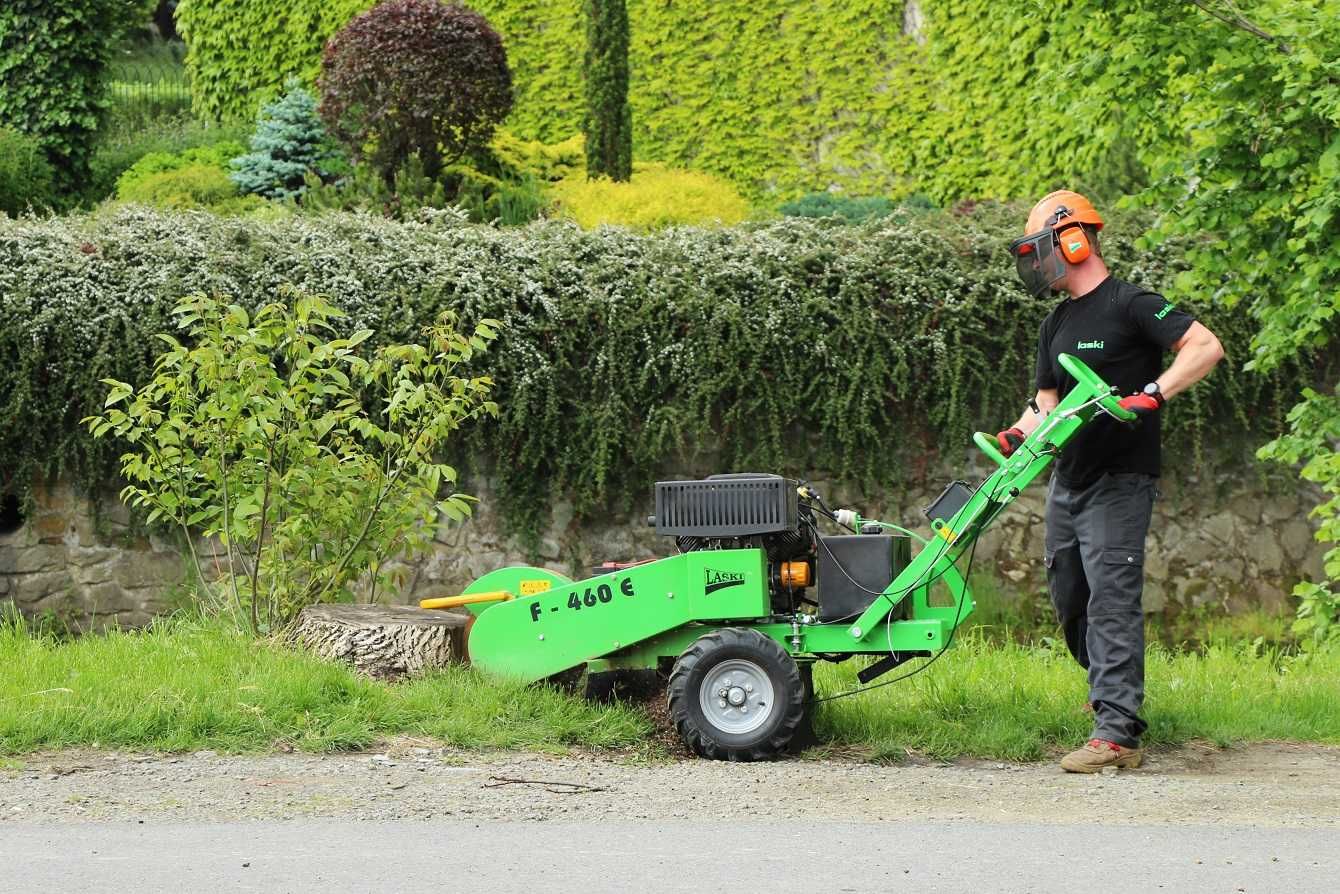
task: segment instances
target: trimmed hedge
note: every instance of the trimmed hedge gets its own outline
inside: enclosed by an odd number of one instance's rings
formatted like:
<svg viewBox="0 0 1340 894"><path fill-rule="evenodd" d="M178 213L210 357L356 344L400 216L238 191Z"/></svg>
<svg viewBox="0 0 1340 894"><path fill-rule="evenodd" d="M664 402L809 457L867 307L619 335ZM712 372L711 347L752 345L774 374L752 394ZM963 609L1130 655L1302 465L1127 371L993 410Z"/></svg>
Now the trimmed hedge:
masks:
<svg viewBox="0 0 1340 894"><path fill-rule="evenodd" d="M885 221L859 225L796 219L724 229L672 229L645 236L610 227L588 232L557 221L506 230L457 224L439 214L426 224L344 214L256 222L134 208L68 218L0 220L0 357L0 464L19 486L37 471L70 473L91 484L111 478L117 445L91 441L77 421L101 408L104 377L145 382L175 299L196 290L226 294L251 307L271 299L283 282L327 295L350 313L349 328L372 327L380 340L408 340L443 307L457 308L466 320L496 316L507 326L484 362L497 380L501 419L474 433L470 451L493 462L508 520L532 535L554 496L564 494L581 513L641 496L665 463L706 456L726 466L834 476L864 486L894 486L937 445L961 452L971 429L995 429L1016 415L1029 388L1037 326L1051 302L1030 299L1017 287L1004 245L1015 234L1022 210L983 206L969 216L927 213L913 225ZM1170 409L1175 437L1194 446L1212 422L1220 430L1274 430L1306 375L1297 368L1250 376L1229 362ZM1124 276L1153 285L1170 283L1178 263L1168 248L1134 254L1131 243L1139 222L1118 219L1104 232L1104 252ZM1252 321L1215 310L1203 314L1235 358L1245 357Z"/></svg>

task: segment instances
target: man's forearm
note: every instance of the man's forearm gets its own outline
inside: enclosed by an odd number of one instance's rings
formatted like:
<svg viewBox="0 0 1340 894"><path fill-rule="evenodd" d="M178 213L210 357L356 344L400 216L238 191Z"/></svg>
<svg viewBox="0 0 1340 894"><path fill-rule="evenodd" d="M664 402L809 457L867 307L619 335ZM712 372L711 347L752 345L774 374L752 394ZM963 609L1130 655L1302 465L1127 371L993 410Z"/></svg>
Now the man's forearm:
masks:
<svg viewBox="0 0 1340 894"><path fill-rule="evenodd" d="M1218 339L1207 329L1200 327L1200 331L1181 345L1171 366L1156 379L1164 398L1170 398L1187 389L1206 376L1225 355Z"/></svg>

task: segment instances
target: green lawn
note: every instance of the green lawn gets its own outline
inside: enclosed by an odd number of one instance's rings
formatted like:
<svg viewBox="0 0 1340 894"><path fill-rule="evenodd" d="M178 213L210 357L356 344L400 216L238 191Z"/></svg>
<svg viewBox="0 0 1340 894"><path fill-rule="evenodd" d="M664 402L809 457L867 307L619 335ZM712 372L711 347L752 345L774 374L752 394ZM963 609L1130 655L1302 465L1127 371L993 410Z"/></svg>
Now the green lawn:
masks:
<svg viewBox="0 0 1340 894"><path fill-rule="evenodd" d="M1085 674L1063 649L995 642L970 634L926 672L871 692L825 704L815 725L821 737L837 745L857 745L877 758L900 757L908 750L940 757L967 755L1019 760L1037 759L1083 742L1091 731L1091 716L1083 711L1087 690ZM1269 739L1284 739L1340 745L1340 655L1313 657L1304 663L1283 662L1276 651L1257 654L1250 644L1214 644L1196 652L1175 652L1159 647L1150 648L1147 660L1146 745L1157 747L1201 738L1218 744ZM855 688L855 666L820 666L815 682L822 695Z"/></svg>
<svg viewBox="0 0 1340 894"><path fill-rule="evenodd" d="M457 669L397 686L368 681L340 666L234 632L217 623L181 621L162 624L145 633L113 633L64 641L30 634L11 622L0 634L0 754L77 745L168 750L218 749L228 751L264 750L285 744L308 751L361 748L394 733L422 734L464 747L539 748L631 746L648 738L652 725L642 713L622 706L597 706L550 689L489 683L468 669Z"/></svg>
<svg viewBox="0 0 1340 894"><path fill-rule="evenodd" d="M64 641L33 633L12 622L0 629L0 754L77 745L162 750L263 750L286 745L311 751L360 748L395 734L428 736L462 748L611 748L657 754L651 717L634 706L594 704L550 689L499 684L463 668L396 685L367 681L338 666L201 621L174 621L142 633L116 633ZM898 758L909 751L941 757L968 755L1006 759L1033 759L1082 741L1088 732L1083 674L1066 655L1044 647L993 642L971 633L924 674L874 691L824 704L816 728L827 746L879 759ZM1222 743L1285 738L1340 745L1340 655L1291 664L1272 651L1260 656L1251 646L1213 645L1198 653L1152 650L1149 659L1148 745L1172 744L1196 738ZM855 686L855 662L820 666L815 680L822 696Z"/></svg>

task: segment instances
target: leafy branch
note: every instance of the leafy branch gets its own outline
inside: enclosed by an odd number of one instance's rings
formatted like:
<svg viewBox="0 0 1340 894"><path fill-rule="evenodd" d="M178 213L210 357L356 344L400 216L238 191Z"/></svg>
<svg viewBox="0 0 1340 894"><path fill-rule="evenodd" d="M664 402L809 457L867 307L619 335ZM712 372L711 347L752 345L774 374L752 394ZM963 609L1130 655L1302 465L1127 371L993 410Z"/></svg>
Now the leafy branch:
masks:
<svg viewBox="0 0 1340 894"><path fill-rule="evenodd" d="M489 377L462 374L496 336L498 323L485 319L469 336L457 332L454 314L446 313L425 330L426 345L388 345L363 358L359 349L373 334L365 328L347 339L329 337L342 312L321 298L286 289L280 301L261 307L252 318L241 307L198 294L179 303L174 314L185 341L163 336L168 349L155 363L155 377L140 389L112 379L103 413L83 420L96 438L115 434L133 447L122 456L123 500L148 510L148 519L172 521L187 540L202 588L214 588L194 548L195 536L214 537L226 554L226 581L234 612L254 631L272 630L286 622L304 605L394 586L381 571L390 557L419 554L429 547L440 519L465 520L473 498L455 491L456 470L436 461L447 441L464 425L497 412Z"/></svg>

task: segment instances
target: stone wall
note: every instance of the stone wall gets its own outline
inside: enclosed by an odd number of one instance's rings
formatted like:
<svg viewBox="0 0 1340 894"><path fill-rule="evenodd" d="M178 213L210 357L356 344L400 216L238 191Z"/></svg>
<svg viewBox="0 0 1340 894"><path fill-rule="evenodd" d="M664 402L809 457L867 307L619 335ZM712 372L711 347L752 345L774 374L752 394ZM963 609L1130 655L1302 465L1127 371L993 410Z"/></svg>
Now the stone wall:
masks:
<svg viewBox="0 0 1340 894"><path fill-rule="evenodd" d="M1318 498L1307 486L1285 478L1266 486L1254 466L1243 476L1165 476L1147 548L1145 611L1171 615L1190 610L1238 612L1258 607L1271 611L1291 611L1289 592L1300 576L1320 578L1323 547L1315 540L1306 513ZM169 608L189 568L170 537L143 532L113 497L104 498L95 514L92 503L62 483L37 489L35 510L17 530L0 534L0 600L11 600L27 616L52 615L79 629L97 629L111 624L140 625ZM466 487L483 501L474 519L464 525L443 525L433 555L406 568L407 600L455 592L490 569L526 561L519 547L503 537L487 480ZM570 574L604 560L624 561L666 554L672 547L644 524L651 507L648 500L595 521L578 525L568 504L557 502L540 548L541 564ZM1044 586L1042 513L1045 488L1038 483L1024 493L979 543L973 577L996 576L1004 599L1036 598ZM951 475L936 483L879 499L863 499L826 481L813 482L833 506L850 506L869 516L925 530L921 512ZM977 481L987 470L979 466L961 477Z"/></svg>
<svg viewBox="0 0 1340 894"><path fill-rule="evenodd" d="M26 617L52 617L78 630L99 629L111 626L141 626L168 609L187 568L173 542L133 524L128 510L113 497L102 500L97 507L63 481L35 488L33 508L17 529L0 532L0 602L11 600Z"/></svg>

